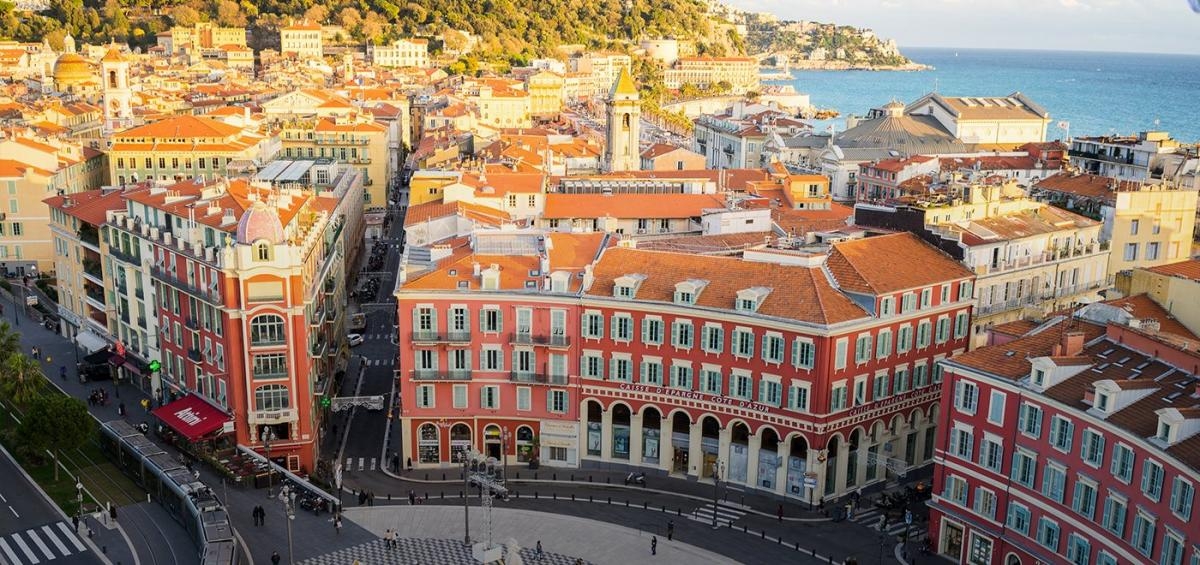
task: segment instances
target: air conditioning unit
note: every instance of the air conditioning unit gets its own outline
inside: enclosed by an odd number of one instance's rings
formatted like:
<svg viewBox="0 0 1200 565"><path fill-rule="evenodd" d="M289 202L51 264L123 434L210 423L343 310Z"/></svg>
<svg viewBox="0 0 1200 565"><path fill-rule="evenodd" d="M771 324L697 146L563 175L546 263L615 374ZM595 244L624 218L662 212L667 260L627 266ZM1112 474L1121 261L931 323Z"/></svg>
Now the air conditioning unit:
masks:
<svg viewBox="0 0 1200 565"><path fill-rule="evenodd" d="M638 234L644 234L648 231L644 228L640 228L636 230Z"/></svg>

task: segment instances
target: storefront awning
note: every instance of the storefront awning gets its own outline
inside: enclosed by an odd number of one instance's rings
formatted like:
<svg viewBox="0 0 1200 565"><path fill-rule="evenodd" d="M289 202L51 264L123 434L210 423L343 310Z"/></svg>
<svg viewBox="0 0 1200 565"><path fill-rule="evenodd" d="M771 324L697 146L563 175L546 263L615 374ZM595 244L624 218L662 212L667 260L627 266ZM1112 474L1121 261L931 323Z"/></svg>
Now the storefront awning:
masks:
<svg viewBox="0 0 1200 565"><path fill-rule="evenodd" d="M76 342L78 346L84 349L85 355L87 355L103 349L108 346L108 342L94 333L87 331L81 331L76 336Z"/></svg>
<svg viewBox="0 0 1200 565"><path fill-rule="evenodd" d="M190 395L153 410L153 414L165 424L191 441L195 441L222 429L231 420L228 416L196 395Z"/></svg>

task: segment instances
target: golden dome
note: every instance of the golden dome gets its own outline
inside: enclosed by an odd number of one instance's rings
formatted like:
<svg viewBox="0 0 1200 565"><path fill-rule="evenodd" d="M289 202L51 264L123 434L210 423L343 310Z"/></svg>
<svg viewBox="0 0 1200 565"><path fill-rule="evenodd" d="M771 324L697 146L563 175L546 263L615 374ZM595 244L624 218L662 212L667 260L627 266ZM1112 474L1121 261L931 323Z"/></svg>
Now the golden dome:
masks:
<svg viewBox="0 0 1200 565"><path fill-rule="evenodd" d="M91 62L77 53L65 53L56 60L53 70L54 80L57 88L79 85L96 80L96 76L92 68Z"/></svg>

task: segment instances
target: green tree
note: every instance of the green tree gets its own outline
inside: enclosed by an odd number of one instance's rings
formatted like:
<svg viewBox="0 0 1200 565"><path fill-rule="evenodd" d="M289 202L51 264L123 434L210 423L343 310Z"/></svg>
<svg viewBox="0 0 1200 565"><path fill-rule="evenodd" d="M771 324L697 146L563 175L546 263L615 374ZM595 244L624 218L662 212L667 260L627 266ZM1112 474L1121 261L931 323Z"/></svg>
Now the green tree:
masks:
<svg viewBox="0 0 1200 565"><path fill-rule="evenodd" d="M12 352L9 354L15 354L20 350L19 338L19 334L13 331L12 327L6 321L0 321L0 352Z"/></svg>
<svg viewBox="0 0 1200 565"><path fill-rule="evenodd" d="M17 440L22 446L38 456L47 451L51 452L54 463L56 482L58 479L58 459L61 452L80 448L91 438L94 423L84 404L77 399L59 394L38 396L26 412L17 431Z"/></svg>
<svg viewBox="0 0 1200 565"><path fill-rule="evenodd" d="M38 396L44 385L44 379L39 362L24 355L13 349L0 364L0 390L6 400L19 405L25 405Z"/></svg>

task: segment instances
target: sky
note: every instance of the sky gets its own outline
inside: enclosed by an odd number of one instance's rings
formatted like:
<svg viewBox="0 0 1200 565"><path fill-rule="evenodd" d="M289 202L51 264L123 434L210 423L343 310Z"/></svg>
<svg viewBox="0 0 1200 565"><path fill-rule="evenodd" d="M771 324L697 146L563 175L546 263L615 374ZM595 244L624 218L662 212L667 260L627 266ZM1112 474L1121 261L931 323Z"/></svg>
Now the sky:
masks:
<svg viewBox="0 0 1200 565"><path fill-rule="evenodd" d="M773 13L782 19L830 22L874 29L878 35L895 39L900 47L1008 48L1200 54L1200 14L1192 10L1188 0L724 0L728 4L742 9ZM1200 7L1200 0L1190 1Z"/></svg>

